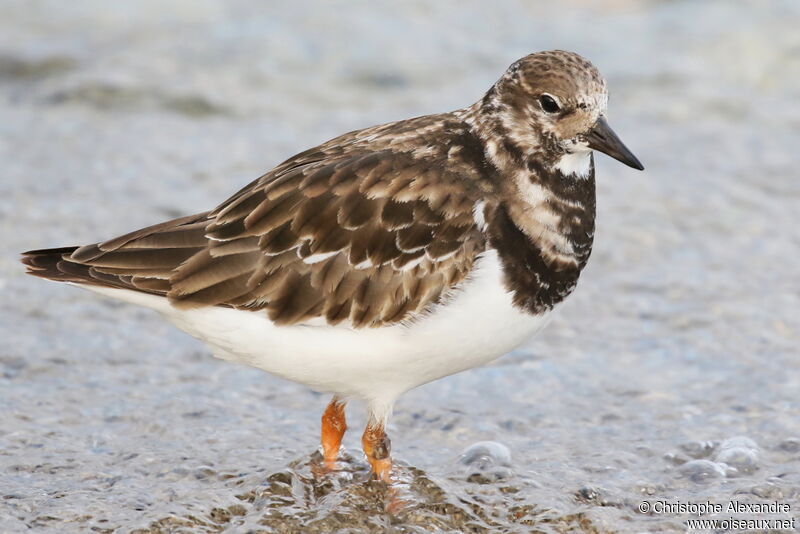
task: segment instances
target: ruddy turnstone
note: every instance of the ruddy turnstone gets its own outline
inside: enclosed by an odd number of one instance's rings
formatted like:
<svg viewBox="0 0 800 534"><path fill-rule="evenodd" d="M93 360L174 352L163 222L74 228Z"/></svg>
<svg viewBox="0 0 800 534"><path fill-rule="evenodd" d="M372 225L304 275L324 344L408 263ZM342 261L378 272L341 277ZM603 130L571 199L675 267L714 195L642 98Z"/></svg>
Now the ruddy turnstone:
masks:
<svg viewBox="0 0 800 534"><path fill-rule="evenodd" d="M350 132L291 157L209 211L164 222L98 244L29 251L22 258L32 275L85 287L105 295L156 309L181 329L206 342L217 357L249 365L334 395L322 417L321 443L326 465L334 465L345 429L345 403L350 397L366 401L369 415L361 444L377 477L389 481L391 462L385 424L397 396L419 385L490 362L521 344L547 324L553 309L571 293L591 252L595 217L594 148L640 171L643 167L606 123L607 92L605 80L588 60L566 51L534 53L516 61L476 104L454 111L410 119Z"/></svg>

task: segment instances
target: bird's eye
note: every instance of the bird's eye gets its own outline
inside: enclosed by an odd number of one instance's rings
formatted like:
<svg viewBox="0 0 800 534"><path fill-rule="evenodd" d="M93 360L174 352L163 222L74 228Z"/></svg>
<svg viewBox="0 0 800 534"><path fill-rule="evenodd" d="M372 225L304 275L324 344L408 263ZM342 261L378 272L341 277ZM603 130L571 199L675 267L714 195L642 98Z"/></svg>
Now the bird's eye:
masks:
<svg viewBox="0 0 800 534"><path fill-rule="evenodd" d="M560 111L560 107L557 101L551 96L547 94L540 95L539 102L541 107L545 112L550 113L556 113Z"/></svg>

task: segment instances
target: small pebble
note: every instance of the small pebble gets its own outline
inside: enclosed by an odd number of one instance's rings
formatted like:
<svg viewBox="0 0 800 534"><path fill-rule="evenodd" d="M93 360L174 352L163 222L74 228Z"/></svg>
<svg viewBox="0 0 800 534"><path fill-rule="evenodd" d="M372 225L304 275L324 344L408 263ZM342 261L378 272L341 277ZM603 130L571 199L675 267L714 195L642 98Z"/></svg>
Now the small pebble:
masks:
<svg viewBox="0 0 800 534"><path fill-rule="evenodd" d="M690 461L682 465L679 470L684 476L696 483L702 483L707 481L725 477L726 473L724 467L712 461L700 459Z"/></svg>
<svg viewBox="0 0 800 534"><path fill-rule="evenodd" d="M768 500L780 501L786 498L786 495L782 488L775 484L771 483L764 483L764 484L753 486L750 491L755 495L763 499Z"/></svg>
<svg viewBox="0 0 800 534"><path fill-rule="evenodd" d="M694 459L699 459L706 458L711 454L715 447L714 443L710 441L691 441L680 445L681 450Z"/></svg>
<svg viewBox="0 0 800 534"><path fill-rule="evenodd" d="M800 438L795 437L791 437L786 439L779 444L779 449L785 452L792 453L796 453L800 452Z"/></svg>
<svg viewBox="0 0 800 534"><path fill-rule="evenodd" d="M740 436L725 440L720 444L719 449L714 458L716 462L725 464L737 470L732 475L738 474L751 473L758 469L759 465L759 450L758 446L754 441L746 437Z"/></svg>
<svg viewBox="0 0 800 534"><path fill-rule="evenodd" d="M474 444L465 449L459 458L459 462L465 465L500 465L511 466L511 454L508 447L498 442L490 441L482 441Z"/></svg>
<svg viewBox="0 0 800 534"><path fill-rule="evenodd" d="M210 467L206 466L201 466L193 470L193 474L195 478L200 479L204 479L211 476L216 474L216 471Z"/></svg>
<svg viewBox="0 0 800 534"><path fill-rule="evenodd" d="M465 474L468 481L481 483L487 483L507 478L511 475L511 454L509 448L501 443L490 441L482 441L474 444L465 449L459 457L459 463L466 466Z"/></svg>
<svg viewBox="0 0 800 534"><path fill-rule="evenodd" d="M715 458L716 462L723 463L734 468L741 473L751 473L758 469L759 463L758 452L750 449L736 447L723 450L718 453Z"/></svg>
<svg viewBox="0 0 800 534"><path fill-rule="evenodd" d="M731 438L727 439L720 443L719 448L720 451L727 449L738 448L750 449L751 450L758 451L759 449L758 445L751 439L744 436L738 436Z"/></svg>

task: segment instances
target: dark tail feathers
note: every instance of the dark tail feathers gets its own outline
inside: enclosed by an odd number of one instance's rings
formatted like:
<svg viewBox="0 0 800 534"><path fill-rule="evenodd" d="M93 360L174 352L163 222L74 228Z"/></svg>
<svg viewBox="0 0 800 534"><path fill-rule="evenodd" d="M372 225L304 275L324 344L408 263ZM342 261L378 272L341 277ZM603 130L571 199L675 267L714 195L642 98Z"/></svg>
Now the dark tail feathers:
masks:
<svg viewBox="0 0 800 534"><path fill-rule="evenodd" d="M60 248L43 249L24 252L21 260L27 267L27 273L38 277L57 281L85 283L92 278L89 273L87 266L82 266L69 262L63 261L63 257L74 252L79 247L64 247Z"/></svg>

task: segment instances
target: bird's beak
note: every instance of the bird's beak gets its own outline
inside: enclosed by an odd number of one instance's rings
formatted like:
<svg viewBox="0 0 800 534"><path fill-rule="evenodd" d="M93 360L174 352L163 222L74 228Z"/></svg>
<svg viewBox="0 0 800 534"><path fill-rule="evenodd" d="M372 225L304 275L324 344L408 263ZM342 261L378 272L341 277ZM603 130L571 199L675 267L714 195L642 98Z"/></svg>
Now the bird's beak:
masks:
<svg viewBox="0 0 800 534"><path fill-rule="evenodd" d="M600 116L596 123L590 131L587 137L589 148L594 149L606 154L631 167L640 170L644 170L643 166L633 153L627 148L608 124L604 116Z"/></svg>

